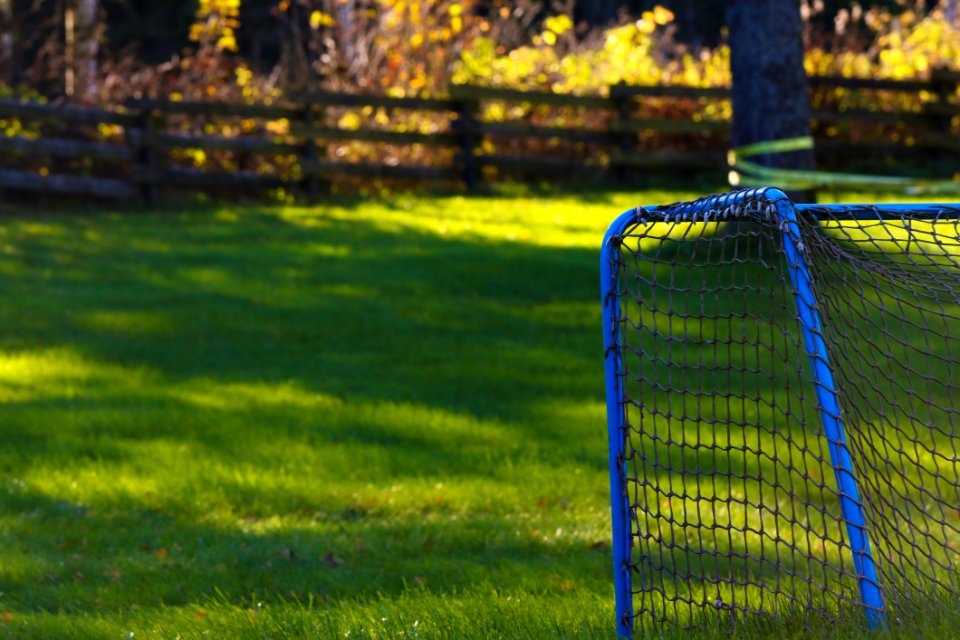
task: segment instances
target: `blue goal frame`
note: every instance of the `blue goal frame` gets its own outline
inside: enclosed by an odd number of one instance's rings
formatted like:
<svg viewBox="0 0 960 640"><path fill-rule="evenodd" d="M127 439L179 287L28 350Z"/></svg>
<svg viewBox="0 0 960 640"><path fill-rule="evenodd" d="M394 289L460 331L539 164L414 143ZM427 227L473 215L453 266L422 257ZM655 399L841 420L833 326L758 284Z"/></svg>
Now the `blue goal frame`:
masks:
<svg viewBox="0 0 960 640"><path fill-rule="evenodd" d="M879 586L857 479L847 445L834 378L821 328L822 324L811 282L809 267L805 260L798 221L798 216L811 215L821 220L828 211L831 220L903 220L901 212L909 210L913 219L934 219L942 215L942 204L886 204L865 208L861 205L794 205L781 190L770 188L755 188L712 197L681 205L632 209L623 213L611 224L604 237L601 254L601 277L612 518L614 576L616 596L617 636L632 638L633 605L630 566L631 523L625 457L625 399L621 376L617 314L620 304L615 266L620 252L619 239L631 228L648 223L706 221L709 213L734 209L743 204L761 201L773 207L774 217L762 220L780 228L804 344L809 359L810 371L840 496L841 516L847 531L868 629L876 629L884 624L884 601Z"/></svg>

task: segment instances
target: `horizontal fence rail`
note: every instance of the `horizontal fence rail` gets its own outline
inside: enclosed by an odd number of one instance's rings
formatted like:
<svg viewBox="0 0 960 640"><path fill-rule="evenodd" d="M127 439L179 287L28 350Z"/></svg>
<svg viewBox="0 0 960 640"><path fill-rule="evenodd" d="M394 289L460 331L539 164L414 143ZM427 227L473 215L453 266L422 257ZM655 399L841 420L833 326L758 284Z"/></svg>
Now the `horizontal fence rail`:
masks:
<svg viewBox="0 0 960 640"><path fill-rule="evenodd" d="M0 129L0 190L37 192L123 200L138 198L152 205L163 188L256 192L274 188L316 199L334 179L352 178L461 182L471 190L483 180L505 176L517 179L566 175L624 179L643 171L676 170L724 171L729 143L729 89L682 86L638 86L622 84L611 86L605 96L586 96L454 84L445 97L397 97L326 92L302 92L272 105L147 99L129 100L112 110L0 100L0 123L17 124ZM957 102L960 73L937 70L926 80L872 80L824 76L810 77L813 125L819 154L825 159L887 159L892 163L907 157L959 165L960 145L954 126L960 107ZM393 155L374 153L344 158L344 148L390 149ZM415 128L392 119L396 114L420 114ZM226 135L215 125L231 120L243 123ZM885 109L870 108L876 101L862 95L883 95ZM396 162L399 157L414 157L414 162ZM353 114L353 120L344 125L343 114Z"/></svg>

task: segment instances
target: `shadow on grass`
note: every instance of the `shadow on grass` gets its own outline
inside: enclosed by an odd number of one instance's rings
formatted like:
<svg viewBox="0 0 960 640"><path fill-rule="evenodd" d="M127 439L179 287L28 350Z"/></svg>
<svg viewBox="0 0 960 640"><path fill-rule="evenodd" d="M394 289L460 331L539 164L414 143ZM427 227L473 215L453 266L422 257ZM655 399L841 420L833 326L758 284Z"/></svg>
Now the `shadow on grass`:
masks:
<svg viewBox="0 0 960 640"><path fill-rule="evenodd" d="M15 559L0 574L5 606L26 610L75 611L183 604L220 594L235 601L261 594L359 598L419 587L446 593L482 584L510 584L529 591L609 588L606 550L582 539L546 544L507 517L510 507L492 508L498 497L477 497L473 512L428 495L394 509L372 505L356 488L374 484L378 494L393 482L487 479L523 461L594 466L597 493L605 493L605 435L586 422L573 429L546 419L538 406L600 404L602 395L597 256L594 251L464 239L323 215L286 218L274 211L249 211L234 219L212 209L193 214L91 215L58 218L24 215L10 220L0 239L0 349L7 356L0 372L4 448L0 453L0 529ZM40 467L64 476L62 490L18 484ZM103 483L86 498L73 500L68 477L74 475ZM214 485L194 490L181 484L200 478ZM259 524L290 516L280 525Z"/></svg>
<svg viewBox="0 0 960 640"><path fill-rule="evenodd" d="M593 533L601 517L583 505L606 506L606 446L603 425L598 250L435 235L406 225L401 205L376 220L351 220L348 205L336 216L249 210L237 216L214 208L194 213L11 219L0 237L0 397L4 412L0 461L0 532L13 558L0 573L4 602L29 610L118 609L195 603L218 594L234 602L256 594L363 598L421 588L447 594L486 584L534 592L610 591L608 550ZM704 467L709 463L694 449L673 447L674 471ZM39 468L55 477L42 490L14 482ZM435 488L443 483L479 486L452 500ZM775 384L759 372L748 379L759 392ZM553 532L585 522L588 533L578 537ZM755 361L716 363L719 378L732 365L754 367ZM391 503L390 487L406 484L406 497ZM69 486L95 480L98 487L85 494ZM736 300L717 298L714 311L735 307ZM743 460L750 475L767 460Z"/></svg>
<svg viewBox="0 0 960 640"><path fill-rule="evenodd" d="M585 250L547 248L505 243L456 241L408 229L399 234L367 224L317 217L304 227L264 213L233 224L203 217L87 218L47 222L41 236L18 224L6 239L10 253L0 259L0 321L5 328L0 345L7 352L64 347L97 361L153 371L172 381L203 377L232 381L296 381L308 388L335 394L417 402L483 415L498 411L504 399L519 406L544 392L595 400L598 388L584 386L578 373L596 366L599 336L596 254ZM529 316L540 308L544 322ZM553 304L558 317L548 317Z"/></svg>

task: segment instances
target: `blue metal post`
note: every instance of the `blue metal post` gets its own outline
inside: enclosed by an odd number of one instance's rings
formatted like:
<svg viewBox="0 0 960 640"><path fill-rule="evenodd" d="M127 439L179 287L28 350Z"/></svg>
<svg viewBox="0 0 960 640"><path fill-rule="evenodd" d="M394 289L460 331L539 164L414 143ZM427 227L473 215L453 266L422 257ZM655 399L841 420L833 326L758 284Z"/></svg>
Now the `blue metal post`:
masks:
<svg viewBox="0 0 960 640"><path fill-rule="evenodd" d="M632 637L632 588L629 564L631 536L629 514L629 503L624 456L625 436L624 429L625 411L620 356L617 347L618 326L615 320L619 304L616 282L615 262L619 254L619 244L611 239L621 233L636 218L631 210L616 219L605 236L601 252L601 276L602 310L605 360L606 396L608 423L610 485L613 538L612 543L616 605L617 637L627 639Z"/></svg>
<svg viewBox="0 0 960 640"><path fill-rule="evenodd" d="M872 631L884 625L884 604L871 551L862 504L841 418L839 402L811 282L811 276L801 250L802 244L796 208L780 190L758 188L705 199L683 211L647 210L648 222L658 221L664 212L678 218L695 220L698 215L715 209L723 210L760 197L776 205L805 347L808 353L816 395L838 487L842 516L845 524L868 626ZM618 638L632 638L632 591L629 565L631 536L624 456L625 432L625 410L617 332L619 328L615 321L619 303L614 265L619 253L619 244L610 239L622 235L629 226L638 222L636 211L630 210L618 217L606 232L601 255L601 269L611 492L614 568ZM936 207L930 205L928 216L937 217Z"/></svg>
<svg viewBox="0 0 960 640"><path fill-rule="evenodd" d="M884 605L871 552L860 495L845 435L836 388L822 332L821 321L812 289L810 273L801 250L802 244L795 206L780 191L766 190L765 197L776 202L783 236L783 242L805 345L808 353L816 395L839 491L842 516L845 522L869 629L874 630L884 624L883 609Z"/></svg>

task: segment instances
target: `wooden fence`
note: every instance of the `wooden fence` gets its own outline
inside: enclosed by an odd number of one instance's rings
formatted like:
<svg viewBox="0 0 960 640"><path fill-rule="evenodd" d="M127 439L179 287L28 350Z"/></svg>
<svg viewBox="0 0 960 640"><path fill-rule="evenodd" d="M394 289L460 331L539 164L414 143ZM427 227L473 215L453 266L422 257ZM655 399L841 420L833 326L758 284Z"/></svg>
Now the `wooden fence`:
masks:
<svg viewBox="0 0 960 640"><path fill-rule="evenodd" d="M0 124L18 123L16 130L0 128L0 190L35 192L155 203L164 188L258 191L279 187L316 200L330 181L342 176L461 182L470 190L493 174L518 178L570 174L622 179L640 171L723 171L729 142L729 120L704 116L704 106L729 100L729 89L676 86L612 86L606 96L580 96L456 85L442 98L405 98L320 92L298 95L295 101L274 105L255 105L134 99L113 110L0 101ZM960 106L956 102L960 73L936 71L929 80L884 81L826 77L810 78L811 89L844 99L813 100L813 116L818 152L832 158L891 157L922 154L960 166L960 148L955 123L960 120ZM429 132L336 125L336 114L363 108L433 113L440 130ZM336 144L388 145L395 150L420 145L442 152L424 155L430 162L407 163L348 161L335 154ZM184 149L215 153L229 152L243 158L262 156L286 158L286 169L257 170L193 168L182 162ZM231 118L247 121L283 121L286 130L277 134L210 135L205 124ZM576 112L578 124L540 123L534 114L547 110ZM842 134L852 126L890 126L898 130L858 140ZM884 110L864 108L849 97L868 92L885 96ZM488 117L490 104L519 107L521 117ZM556 151L556 144L567 145L565 153Z"/></svg>

